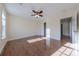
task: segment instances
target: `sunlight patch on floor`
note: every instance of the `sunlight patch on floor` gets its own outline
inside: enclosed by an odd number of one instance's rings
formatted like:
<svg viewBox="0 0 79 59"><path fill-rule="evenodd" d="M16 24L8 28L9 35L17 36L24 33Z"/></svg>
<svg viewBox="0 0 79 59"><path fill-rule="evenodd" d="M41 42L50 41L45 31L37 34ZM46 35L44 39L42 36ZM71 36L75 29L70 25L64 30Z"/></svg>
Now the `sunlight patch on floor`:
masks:
<svg viewBox="0 0 79 59"><path fill-rule="evenodd" d="M60 52L64 52L65 49L66 51L66 47L62 46L58 51Z"/></svg>
<svg viewBox="0 0 79 59"><path fill-rule="evenodd" d="M73 50L71 54L71 56L79 56L79 51Z"/></svg>
<svg viewBox="0 0 79 59"><path fill-rule="evenodd" d="M62 54L59 56L68 56L66 54Z"/></svg>
<svg viewBox="0 0 79 59"><path fill-rule="evenodd" d="M73 43L73 44L68 42L68 44L67 42L64 46L72 48L72 49L79 50L79 45L75 43Z"/></svg>
<svg viewBox="0 0 79 59"><path fill-rule="evenodd" d="M73 44L68 42L65 44L59 49L54 53L50 56L79 56L79 51L77 51L73 45L75 44Z"/></svg>
<svg viewBox="0 0 79 59"><path fill-rule="evenodd" d="M70 42L66 42L68 43L64 44L64 46L68 46L68 47L72 45Z"/></svg>
<svg viewBox="0 0 79 59"><path fill-rule="evenodd" d="M29 43L32 43L43 40L45 39L37 38L35 39L31 39L26 41Z"/></svg>
<svg viewBox="0 0 79 59"><path fill-rule="evenodd" d="M61 52L57 51L55 53L50 56L60 56L61 54Z"/></svg>
<svg viewBox="0 0 79 59"><path fill-rule="evenodd" d="M73 49L67 48L63 53L69 56L71 54L72 50Z"/></svg>

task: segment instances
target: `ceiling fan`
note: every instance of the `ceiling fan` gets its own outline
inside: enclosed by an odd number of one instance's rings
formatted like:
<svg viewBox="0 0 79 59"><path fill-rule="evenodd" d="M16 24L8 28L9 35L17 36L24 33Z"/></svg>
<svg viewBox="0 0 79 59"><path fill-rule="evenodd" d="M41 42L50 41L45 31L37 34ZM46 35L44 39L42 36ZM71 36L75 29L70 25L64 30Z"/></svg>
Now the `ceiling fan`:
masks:
<svg viewBox="0 0 79 59"><path fill-rule="evenodd" d="M43 13L42 9L41 11L37 11L33 10L32 11L34 14L31 15L37 17L35 18L43 17L42 13Z"/></svg>

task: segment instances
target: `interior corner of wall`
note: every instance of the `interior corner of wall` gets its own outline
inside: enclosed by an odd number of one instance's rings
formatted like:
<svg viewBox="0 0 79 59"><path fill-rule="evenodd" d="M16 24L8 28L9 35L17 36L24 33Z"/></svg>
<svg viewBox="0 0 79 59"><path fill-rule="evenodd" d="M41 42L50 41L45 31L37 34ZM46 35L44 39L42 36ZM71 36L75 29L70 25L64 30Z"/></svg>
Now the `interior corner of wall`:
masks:
<svg viewBox="0 0 79 59"><path fill-rule="evenodd" d="M7 40L3 39L4 40L0 40L0 54L1 54L7 42Z"/></svg>

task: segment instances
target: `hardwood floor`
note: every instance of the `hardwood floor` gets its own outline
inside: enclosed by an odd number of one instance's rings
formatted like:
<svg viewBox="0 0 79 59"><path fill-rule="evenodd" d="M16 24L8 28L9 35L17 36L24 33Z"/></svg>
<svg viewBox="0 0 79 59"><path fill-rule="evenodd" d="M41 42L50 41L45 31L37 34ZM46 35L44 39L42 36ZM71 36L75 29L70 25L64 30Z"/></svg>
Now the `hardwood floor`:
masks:
<svg viewBox="0 0 79 59"><path fill-rule="evenodd" d="M51 41L50 46L50 48L46 46L46 41L43 37L39 36L34 36L32 37L26 38L14 40L7 42L6 46L5 46L3 51L1 55L4 56L57 56L59 53L59 57L61 55L65 55L69 56L70 54L69 55L65 54L68 53L64 51L65 53L60 53L56 51L61 50L59 49L63 48L61 51L63 51L64 48L62 47L64 46L65 48L64 43L65 45L68 41L69 40L64 38L60 41L52 39L51 39L50 43ZM65 51L67 48L66 46L66 48ZM65 40L64 41L64 39L65 39ZM61 44L60 45L60 43L61 43ZM56 52L57 52L57 53L56 54Z"/></svg>

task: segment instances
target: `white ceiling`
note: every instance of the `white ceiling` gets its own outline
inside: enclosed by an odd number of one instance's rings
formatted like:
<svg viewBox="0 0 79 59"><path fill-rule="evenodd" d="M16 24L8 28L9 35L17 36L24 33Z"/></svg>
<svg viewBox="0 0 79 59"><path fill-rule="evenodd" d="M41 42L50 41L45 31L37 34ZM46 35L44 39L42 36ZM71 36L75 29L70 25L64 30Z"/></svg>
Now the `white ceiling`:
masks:
<svg viewBox="0 0 79 59"><path fill-rule="evenodd" d="M50 14L61 11L64 12L71 9L74 10L72 9L77 9L79 5L79 4L75 3L77 4L73 4L69 3L71 4L65 3L61 4L57 3L53 3L51 4L47 3L41 4L37 3L39 4L34 3L30 4L32 3L25 3L21 4L17 3L8 3L4 4L8 13L13 15L25 17L30 17L32 13L32 10L39 10L37 9L43 10L45 16L45 13L47 16L48 13L52 13Z"/></svg>

